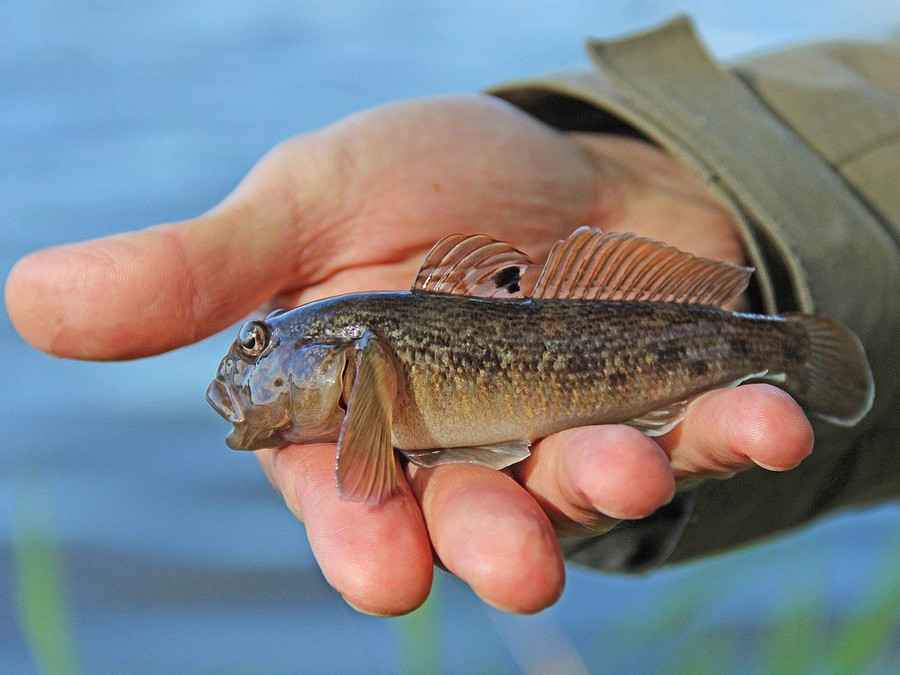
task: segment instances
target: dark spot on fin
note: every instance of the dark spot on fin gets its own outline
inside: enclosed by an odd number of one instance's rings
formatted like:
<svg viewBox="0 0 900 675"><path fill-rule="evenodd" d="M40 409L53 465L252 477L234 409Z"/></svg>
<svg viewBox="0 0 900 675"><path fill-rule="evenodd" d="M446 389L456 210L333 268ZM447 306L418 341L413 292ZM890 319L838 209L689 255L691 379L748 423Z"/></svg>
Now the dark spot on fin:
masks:
<svg viewBox="0 0 900 675"><path fill-rule="evenodd" d="M497 288L505 288L510 293L520 292L521 271L519 267L515 266L510 266L502 269L495 273L492 279Z"/></svg>
<svg viewBox="0 0 900 675"><path fill-rule="evenodd" d="M522 298L521 281L526 271L539 269L525 254L507 243L498 241L486 235L472 235L454 234L444 238L435 245L424 259L411 291L453 294L487 298L500 297L506 298L511 297Z"/></svg>

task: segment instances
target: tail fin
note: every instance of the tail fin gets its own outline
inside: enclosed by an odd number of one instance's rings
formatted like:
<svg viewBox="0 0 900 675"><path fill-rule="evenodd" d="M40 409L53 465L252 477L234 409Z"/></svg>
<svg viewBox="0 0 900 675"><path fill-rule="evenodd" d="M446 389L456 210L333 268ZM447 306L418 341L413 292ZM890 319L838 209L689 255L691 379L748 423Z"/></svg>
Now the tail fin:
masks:
<svg viewBox="0 0 900 675"><path fill-rule="evenodd" d="M837 425L852 426L859 422L871 408L874 398L874 383L870 367L861 342L853 333L841 325L821 317L804 314L797 314L784 317L789 321L800 323L805 328L810 340L809 353L799 372L789 374L784 386L809 411Z"/></svg>

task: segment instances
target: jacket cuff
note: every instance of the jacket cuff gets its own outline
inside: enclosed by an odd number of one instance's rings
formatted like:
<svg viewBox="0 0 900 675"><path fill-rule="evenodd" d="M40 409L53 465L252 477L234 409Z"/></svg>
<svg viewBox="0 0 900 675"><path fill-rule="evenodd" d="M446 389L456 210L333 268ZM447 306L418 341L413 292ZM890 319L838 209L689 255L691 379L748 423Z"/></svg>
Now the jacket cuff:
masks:
<svg viewBox="0 0 900 675"><path fill-rule="evenodd" d="M605 42L589 40L588 51L597 69L556 74L501 85L490 91L557 128L608 131L630 127L668 151L701 177L728 205L741 232L748 256L757 269L755 277L766 312L798 311L822 313L852 329L861 339L874 362L891 356L893 330L886 330L883 317L890 317L900 332L900 296L895 290L900 282L894 244L883 226L844 179L809 144L777 117L741 78L716 64L699 42L690 21L681 17L643 35ZM845 261L854 267L854 275L835 274L835 265ZM874 296L887 303L875 308L861 300Z"/></svg>

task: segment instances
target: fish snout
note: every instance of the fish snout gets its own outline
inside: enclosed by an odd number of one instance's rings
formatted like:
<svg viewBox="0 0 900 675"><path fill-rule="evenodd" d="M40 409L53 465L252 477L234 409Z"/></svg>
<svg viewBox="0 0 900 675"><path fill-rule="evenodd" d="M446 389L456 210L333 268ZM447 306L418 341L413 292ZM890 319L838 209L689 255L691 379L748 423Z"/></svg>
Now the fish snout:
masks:
<svg viewBox="0 0 900 675"><path fill-rule="evenodd" d="M240 424L244 422L245 418L235 398L231 393L225 383L221 379L217 378L212 381L207 390L206 395L207 400L214 409L224 418L233 424Z"/></svg>

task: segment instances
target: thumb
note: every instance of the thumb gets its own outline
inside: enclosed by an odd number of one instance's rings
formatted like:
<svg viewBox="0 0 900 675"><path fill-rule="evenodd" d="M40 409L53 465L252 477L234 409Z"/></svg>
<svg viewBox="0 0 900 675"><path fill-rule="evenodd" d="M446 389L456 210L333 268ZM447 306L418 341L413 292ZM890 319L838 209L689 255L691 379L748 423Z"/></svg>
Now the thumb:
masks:
<svg viewBox="0 0 900 675"><path fill-rule="evenodd" d="M12 269L6 283L5 300L12 323L24 339L40 350L62 357L105 360L133 358L155 354L199 340L231 324L276 293L290 274L297 272L296 252L301 249L292 213L296 213L295 200L279 167L284 163L277 150L264 159L223 203L202 217L39 251L22 258Z"/></svg>

